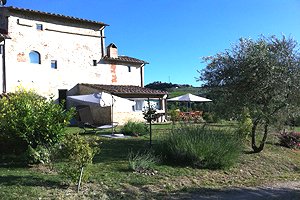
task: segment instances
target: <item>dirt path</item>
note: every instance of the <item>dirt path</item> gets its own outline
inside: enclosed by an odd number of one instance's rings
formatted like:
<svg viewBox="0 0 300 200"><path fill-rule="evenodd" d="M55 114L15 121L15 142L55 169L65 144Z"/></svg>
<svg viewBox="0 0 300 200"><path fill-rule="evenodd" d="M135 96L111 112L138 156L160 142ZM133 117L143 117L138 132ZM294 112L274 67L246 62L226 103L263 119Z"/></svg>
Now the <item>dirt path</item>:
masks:
<svg viewBox="0 0 300 200"><path fill-rule="evenodd" d="M300 182L287 182L285 183L280 183L268 186L245 188L234 188L221 190L213 189L209 190L205 189L204 191L187 194L177 195L170 199L180 199L203 200L282 200L280 199L287 200L300 200Z"/></svg>

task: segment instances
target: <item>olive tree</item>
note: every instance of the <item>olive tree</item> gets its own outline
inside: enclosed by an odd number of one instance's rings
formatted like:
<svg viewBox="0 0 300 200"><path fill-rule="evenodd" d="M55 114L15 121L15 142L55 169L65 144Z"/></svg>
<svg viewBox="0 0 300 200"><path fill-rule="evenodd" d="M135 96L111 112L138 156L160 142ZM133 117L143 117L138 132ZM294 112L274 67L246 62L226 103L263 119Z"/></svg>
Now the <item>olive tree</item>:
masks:
<svg viewBox="0 0 300 200"><path fill-rule="evenodd" d="M299 108L300 90L300 57L297 43L294 39L283 36L280 38L273 37L261 37L256 40L241 38L238 43L234 45L229 49L210 57L205 57L204 60L207 64L206 68L202 70L199 80L203 81L206 88L216 89L222 99L223 105L226 105L226 112L231 113L240 113L245 107L249 109L253 123L251 133L252 147L254 152L258 152L262 151L269 131L270 125L277 120L278 114L289 114L296 112L296 108ZM263 128L263 136L258 146L256 142L257 129L261 124Z"/></svg>

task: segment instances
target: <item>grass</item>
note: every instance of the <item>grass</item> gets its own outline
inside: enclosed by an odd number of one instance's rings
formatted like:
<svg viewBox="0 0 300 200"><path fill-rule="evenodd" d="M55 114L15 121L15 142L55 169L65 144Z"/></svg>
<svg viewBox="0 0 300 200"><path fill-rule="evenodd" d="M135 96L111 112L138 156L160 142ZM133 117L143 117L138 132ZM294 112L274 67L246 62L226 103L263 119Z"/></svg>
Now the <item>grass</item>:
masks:
<svg viewBox="0 0 300 200"><path fill-rule="evenodd" d="M268 183L285 181L300 180L300 151L292 150L277 145L277 138L271 134L263 152L256 154L249 153L251 147L246 147L244 153L239 159L238 163L229 169L223 170L214 170L200 169L183 166L173 166L161 164L157 164L152 167L158 172L154 175L146 175L138 173L134 173L128 169L128 156L129 152L142 152L149 148L149 135L140 137L125 139L114 139L100 138L101 142L100 146L101 152L94 157L94 164L91 169L92 175L88 183L84 184L81 192L76 193L73 187L69 187L64 184L61 177L47 168L39 166L25 167L21 167L10 165L0 164L0 197L6 199L87 199L100 199L106 197L113 199L159 199L171 197L179 198L182 193L192 192L196 189L221 188L235 186L255 186ZM172 125L153 125L153 144L156 145L162 135L169 134L163 129L172 129ZM82 130L76 128L68 128L68 132L77 132ZM222 128L226 127L225 125L219 126L216 124L213 128ZM101 134L109 133L109 130L99 132ZM82 135L86 138L90 135Z"/></svg>
<svg viewBox="0 0 300 200"><path fill-rule="evenodd" d="M137 172L143 172L149 170L151 170L153 166L157 163L157 158L149 151L147 152L138 152L136 153L130 152L128 156L129 164L129 169L130 169Z"/></svg>
<svg viewBox="0 0 300 200"><path fill-rule="evenodd" d="M159 153L170 162L188 166L193 166L198 168L215 169L223 169L231 167L235 163L236 163L243 149L243 145L242 141L239 137L234 131L230 131L226 129L218 129L206 128L198 126L184 126L180 128L175 129L164 137L161 141L158 146Z"/></svg>

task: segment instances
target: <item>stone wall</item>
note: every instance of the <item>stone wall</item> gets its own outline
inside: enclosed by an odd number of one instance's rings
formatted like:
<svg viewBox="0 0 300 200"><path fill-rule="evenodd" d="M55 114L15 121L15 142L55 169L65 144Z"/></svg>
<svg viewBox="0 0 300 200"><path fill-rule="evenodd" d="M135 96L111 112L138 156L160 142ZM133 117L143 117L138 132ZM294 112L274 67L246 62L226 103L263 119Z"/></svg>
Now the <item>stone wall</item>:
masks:
<svg viewBox="0 0 300 200"><path fill-rule="evenodd" d="M113 119L114 122L118 122L120 125L124 125L126 122L131 121L141 122L145 122L145 120L143 118L143 113L141 112L114 112Z"/></svg>
<svg viewBox="0 0 300 200"><path fill-rule="evenodd" d="M136 66L131 67L131 72L128 71L128 66L124 65L118 65L104 64L100 63L102 54L101 49L101 44L100 31L86 27L80 24L69 24L52 20L52 19L47 20L43 17L39 18L19 15L9 17L9 23L8 28L10 39L6 41L6 60L7 82L7 91L12 92L20 85L27 88L32 88L42 95L47 97L51 96L58 97L58 89L65 89L69 90L79 83L102 84L131 85L141 86L140 68ZM40 53L41 57L41 64L34 64L30 63L29 52L36 51ZM51 68L51 60L57 61L57 69ZM36 24L42 24L44 30L37 30ZM94 67L94 59L99 63Z"/></svg>

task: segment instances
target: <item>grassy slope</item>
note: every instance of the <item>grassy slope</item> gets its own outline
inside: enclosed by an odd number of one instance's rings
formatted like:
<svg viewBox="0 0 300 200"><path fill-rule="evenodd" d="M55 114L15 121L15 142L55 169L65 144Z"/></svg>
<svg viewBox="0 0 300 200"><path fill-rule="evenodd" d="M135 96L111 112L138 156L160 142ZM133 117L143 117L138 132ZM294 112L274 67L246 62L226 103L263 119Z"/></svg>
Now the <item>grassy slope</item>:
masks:
<svg viewBox="0 0 300 200"><path fill-rule="evenodd" d="M92 175L89 182L83 187L83 191L77 194L71 188L67 188L62 184L62 180L58 175L43 168L27 168L9 167L1 165L0 170L0 197L5 197L5 199L14 199L18 198L27 199L47 198L54 197L63 199L84 198L99 198L105 193L110 197L114 199L123 198L133 199L148 198L155 198L197 190L204 188L217 188L233 186L254 186L272 182L292 180L300 180L300 151L291 150L276 145L276 138L271 137L263 152L258 154L250 154L246 152L251 149L246 149L238 164L229 170L214 170L195 169L188 167L180 167L161 165L156 165L157 175L151 176L133 173L128 170L127 156L129 151L140 151L148 148L148 142L149 136L144 137L118 140L101 138L101 152L95 157L94 164L91 169ZM168 134L163 129L171 127L161 126L154 126L154 145L159 134ZM68 131L78 131L78 129L72 128Z"/></svg>

